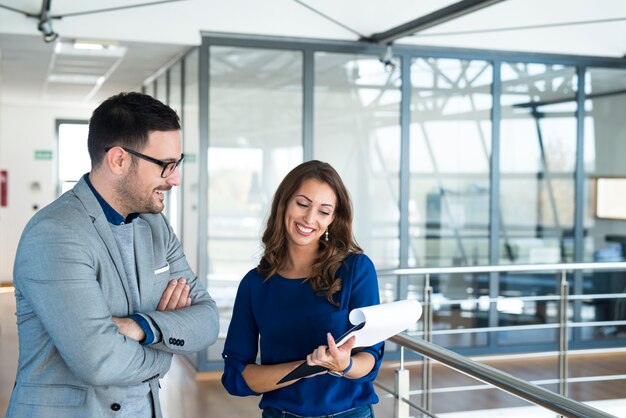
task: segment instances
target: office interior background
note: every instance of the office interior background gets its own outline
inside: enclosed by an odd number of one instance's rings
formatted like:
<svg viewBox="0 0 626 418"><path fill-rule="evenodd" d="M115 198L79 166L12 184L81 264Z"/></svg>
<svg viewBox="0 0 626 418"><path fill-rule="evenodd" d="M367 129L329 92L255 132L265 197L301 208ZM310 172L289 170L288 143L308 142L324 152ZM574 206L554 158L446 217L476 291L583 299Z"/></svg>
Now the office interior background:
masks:
<svg viewBox="0 0 626 418"><path fill-rule="evenodd" d="M277 0L216 2L207 0L78 2L57 0L0 0L0 171L4 183L0 214L0 282L10 287L16 245L23 228L32 214L72 186L89 168L86 146L87 121L96 104L118 91L141 90L169 104L182 116L185 160L182 186L169 194L166 210L191 262L221 309L221 340L189 361L198 372L220 371L222 346L239 280L259 260L261 234L275 187L290 168L307 159L327 160L341 173L354 201L356 238L379 270L381 301L424 297L424 276L384 274L391 269L622 262L626 252L626 59L626 3L617 0L391 1L386 2ZM559 273L552 267L546 272L452 273L432 276L433 342L468 356L559 351ZM569 272L565 278L572 301L568 304L567 319L577 325L567 332L568 348L588 352L620 352L626 341L626 277L623 270L588 270ZM388 360L399 359L399 347L388 344ZM423 336L423 323L408 332Z"/></svg>

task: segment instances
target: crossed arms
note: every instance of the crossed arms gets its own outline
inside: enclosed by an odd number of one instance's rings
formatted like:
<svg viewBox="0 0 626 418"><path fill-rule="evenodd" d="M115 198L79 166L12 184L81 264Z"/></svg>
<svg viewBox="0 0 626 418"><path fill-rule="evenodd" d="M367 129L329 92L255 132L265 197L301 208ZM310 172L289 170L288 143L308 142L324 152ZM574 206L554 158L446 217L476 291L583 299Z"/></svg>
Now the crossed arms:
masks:
<svg viewBox="0 0 626 418"><path fill-rule="evenodd" d="M165 287L155 311L141 312L154 322L163 335L161 341L144 347L137 342L143 338L132 323L125 323L128 303L116 272L98 236L89 235L78 238L72 227L81 220L73 219L74 225L58 219L48 218L27 226L16 255L14 281L18 303L17 315L21 333L29 338L23 349L28 351L28 356L35 357L52 345L74 376L91 385L134 385L165 374L170 366L172 353L189 353L205 348L216 340L218 331L218 319L216 305L204 287L190 270L178 241L172 233L167 244L167 260L171 267L170 276L185 278ZM173 337L186 340L184 346L171 343Z"/></svg>
<svg viewBox="0 0 626 418"><path fill-rule="evenodd" d="M156 310L162 312L173 311L191 306L191 299L189 296L190 288L185 278L171 280L163 293ZM141 342L145 339L146 335L142 327L134 320L128 317L112 317L113 321L118 327L120 333L136 341Z"/></svg>

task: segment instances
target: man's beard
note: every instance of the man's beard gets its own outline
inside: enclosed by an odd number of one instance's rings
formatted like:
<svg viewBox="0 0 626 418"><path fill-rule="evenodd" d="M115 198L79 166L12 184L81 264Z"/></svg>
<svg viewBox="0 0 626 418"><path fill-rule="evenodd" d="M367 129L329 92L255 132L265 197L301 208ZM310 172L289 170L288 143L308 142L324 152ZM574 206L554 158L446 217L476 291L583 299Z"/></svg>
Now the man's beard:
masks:
<svg viewBox="0 0 626 418"><path fill-rule="evenodd" d="M155 198L153 190L148 196L143 195L141 185L141 184L138 180L135 170L119 182L116 187L116 190L120 205L127 208L129 213L152 213L154 214L161 213L164 208L163 204Z"/></svg>

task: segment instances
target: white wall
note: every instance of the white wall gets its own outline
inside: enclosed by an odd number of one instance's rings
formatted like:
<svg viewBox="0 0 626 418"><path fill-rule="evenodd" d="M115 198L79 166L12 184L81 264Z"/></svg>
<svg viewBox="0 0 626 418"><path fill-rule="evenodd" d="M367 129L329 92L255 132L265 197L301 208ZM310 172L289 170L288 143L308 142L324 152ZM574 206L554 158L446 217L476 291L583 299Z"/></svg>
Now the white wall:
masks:
<svg viewBox="0 0 626 418"><path fill-rule="evenodd" d="M8 170L9 185L8 194L8 206L0 209L0 282L12 282L13 261L20 235L26 223L35 212L34 206L41 208L56 198L57 143L56 134L56 119L71 119L88 120L96 104L82 104L70 107L66 104L38 102L32 103L0 102L0 170ZM35 150L52 150L53 160L35 160ZM36 187L37 182L41 187Z"/></svg>

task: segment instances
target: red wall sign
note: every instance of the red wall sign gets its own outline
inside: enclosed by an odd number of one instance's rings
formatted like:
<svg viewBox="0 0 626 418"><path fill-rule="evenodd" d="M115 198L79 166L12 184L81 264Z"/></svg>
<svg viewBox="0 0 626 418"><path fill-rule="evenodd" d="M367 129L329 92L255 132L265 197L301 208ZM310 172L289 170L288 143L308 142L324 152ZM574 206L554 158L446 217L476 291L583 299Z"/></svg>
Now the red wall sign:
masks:
<svg viewBox="0 0 626 418"><path fill-rule="evenodd" d="M8 203L7 201L8 187L8 171L6 170L0 170L0 207L6 207Z"/></svg>

